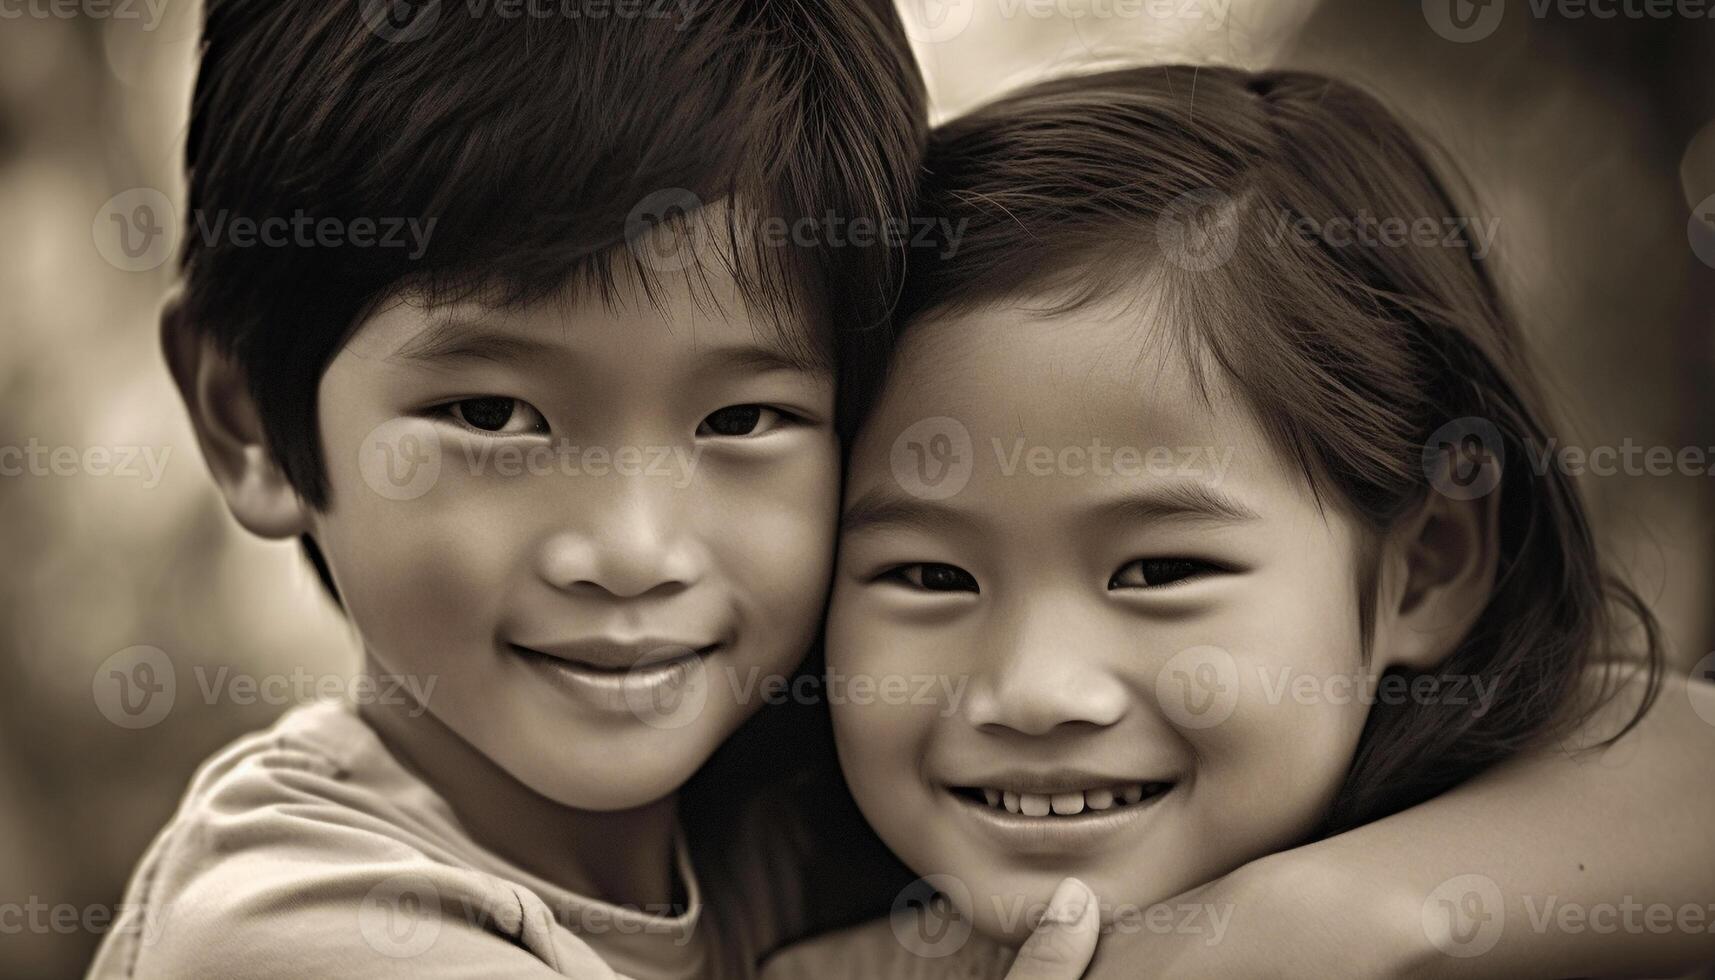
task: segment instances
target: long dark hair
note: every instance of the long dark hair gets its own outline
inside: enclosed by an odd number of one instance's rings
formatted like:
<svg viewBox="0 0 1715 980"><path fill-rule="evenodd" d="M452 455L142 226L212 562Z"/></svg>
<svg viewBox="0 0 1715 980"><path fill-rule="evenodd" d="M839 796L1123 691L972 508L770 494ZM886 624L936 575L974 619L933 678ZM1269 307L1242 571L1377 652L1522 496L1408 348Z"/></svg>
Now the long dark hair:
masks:
<svg viewBox="0 0 1715 980"><path fill-rule="evenodd" d="M1473 628L1435 674L1493 685L1493 705L1483 713L1445 697L1432 703L1378 703L1372 710L1349 774L1323 829L1330 833L1379 818L1437 794L1528 745L1570 732L1638 670L1648 678L1628 731L1656 696L1662 659L1656 620L1636 594L1605 573L1576 486L1555 467L1533 472L1527 447L1548 446L1550 428L1518 325L1504 303L1481 246L1448 234L1476 217L1458 206L1423 143L1375 98L1351 84L1307 72L1156 65L1057 79L1033 85L943 126L931 136L922 207L960 231L939 251L913 255L901 317L904 330L927 313L1049 295L1054 313L1150 282L1163 297L1183 348L1218 366L1322 499L1355 514L1373 547L1359 569L1360 623L1367 645L1375 616L1376 540L1434 491L1425 454L1449 428L1477 431L1498 467L1500 562L1494 592ZM1641 628L1641 648L1621 656L1614 642L1623 619ZM1403 228L1434 232L1379 238L1373 232ZM1368 220L1374 242L1356 240Z"/></svg>

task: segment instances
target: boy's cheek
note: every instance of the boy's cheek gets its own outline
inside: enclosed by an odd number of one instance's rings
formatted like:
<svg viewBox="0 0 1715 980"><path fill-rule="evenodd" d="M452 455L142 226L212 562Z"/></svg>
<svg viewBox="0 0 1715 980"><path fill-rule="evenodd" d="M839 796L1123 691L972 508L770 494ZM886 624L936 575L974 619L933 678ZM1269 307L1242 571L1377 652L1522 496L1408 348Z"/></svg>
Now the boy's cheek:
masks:
<svg viewBox="0 0 1715 980"><path fill-rule="evenodd" d="M391 535L378 532L375 523L359 528L339 526L326 547L329 563L340 577L342 602L366 645L390 669L405 672L441 672L474 662L466 653L490 646L502 611L498 604L505 591L495 584L507 581L497 548L478 542L467 542L435 523L419 522L409 531Z"/></svg>
<svg viewBox="0 0 1715 980"><path fill-rule="evenodd" d="M713 450L701 453L680 490L688 507L700 513L705 535L724 542L726 548L742 549L766 576L773 556L795 556L796 572L802 575L804 556L814 556L818 577L824 579L831 572L839 503L839 466L836 446L819 439L768 464L723 458ZM826 598L825 586L816 599Z"/></svg>
<svg viewBox="0 0 1715 980"><path fill-rule="evenodd" d="M313 535L333 571L344 606L366 641L378 654L411 657L444 647L450 638L488 643L508 592L517 582L517 561L530 525L503 487L477 487L483 481L464 472L461 465L444 465L433 486L417 497L396 500L377 491L360 471L355 446L337 447L328 442L330 507L316 517ZM441 642L419 642L432 637Z"/></svg>

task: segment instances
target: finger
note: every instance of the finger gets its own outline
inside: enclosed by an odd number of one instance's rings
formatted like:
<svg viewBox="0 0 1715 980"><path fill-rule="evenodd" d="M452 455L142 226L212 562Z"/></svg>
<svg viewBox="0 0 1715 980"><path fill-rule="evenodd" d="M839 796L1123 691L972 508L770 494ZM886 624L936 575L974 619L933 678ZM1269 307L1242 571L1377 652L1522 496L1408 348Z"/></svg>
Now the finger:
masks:
<svg viewBox="0 0 1715 980"><path fill-rule="evenodd" d="M1077 980L1083 973L1093 956L1099 936L1100 919L1096 903L1087 886L1077 879L1068 877L1057 888L1043 917L1020 951L1007 975L1007 980Z"/></svg>

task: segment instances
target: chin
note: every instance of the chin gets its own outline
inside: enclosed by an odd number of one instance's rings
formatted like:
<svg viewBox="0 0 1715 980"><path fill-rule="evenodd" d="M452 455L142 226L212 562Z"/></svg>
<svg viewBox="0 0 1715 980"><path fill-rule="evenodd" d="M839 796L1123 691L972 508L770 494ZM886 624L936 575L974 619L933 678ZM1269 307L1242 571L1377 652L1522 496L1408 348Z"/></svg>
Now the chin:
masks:
<svg viewBox="0 0 1715 980"><path fill-rule="evenodd" d="M647 806L673 794L683 785L684 779L678 776L678 768L668 772L656 772L632 766L623 775L593 768L575 772L561 772L543 785L531 784L533 790L563 806L580 810L600 812L629 810Z"/></svg>
<svg viewBox="0 0 1715 980"><path fill-rule="evenodd" d="M535 759L513 773L515 777L539 795L572 809L602 812L634 809L652 804L676 793L707 759L710 753L698 751L704 740L691 732L673 732L681 738L664 752L625 738L590 739L585 751Z"/></svg>
<svg viewBox="0 0 1715 980"><path fill-rule="evenodd" d="M704 711L678 727L657 727L632 717L567 720L543 716L532 738L508 740L526 754L512 756L506 767L516 779L540 795L572 809L603 812L632 809L652 804L679 791L709 759L738 725L712 698Z"/></svg>
<svg viewBox="0 0 1715 980"><path fill-rule="evenodd" d="M973 904L972 917L975 929L989 938L1007 945L1016 947L1028 939L1041 912L1045 910L1059 882L1066 875L1057 871L1033 875L986 876L978 874L965 878L970 884Z"/></svg>

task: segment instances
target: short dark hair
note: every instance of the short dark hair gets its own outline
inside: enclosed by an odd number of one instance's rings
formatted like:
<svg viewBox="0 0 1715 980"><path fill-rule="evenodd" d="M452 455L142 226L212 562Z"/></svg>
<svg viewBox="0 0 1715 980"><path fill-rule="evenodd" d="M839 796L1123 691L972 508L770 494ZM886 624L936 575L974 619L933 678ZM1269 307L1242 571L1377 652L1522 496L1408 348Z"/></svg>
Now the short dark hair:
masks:
<svg viewBox="0 0 1715 980"><path fill-rule="evenodd" d="M1558 468L1533 473L1526 446L1550 444L1547 417L1522 336L1483 257L1467 242L1341 243L1328 231L1364 216L1440 222L1465 216L1423 142L1378 100L1353 84L1309 72L1156 65L1038 82L932 132L921 209L962 233L948 248L915 257L901 304L902 329L932 314L1027 299L1052 313L1154 287L1181 350L1225 373L1282 452L1318 492L1358 518L1369 547L1431 492L1424 449L1442 426L1470 417L1487 419L1500 440L1500 551L1498 580L1485 610L1438 672L1494 684L1494 708L1480 716L1460 704L1378 704L1372 709L1351 770L1327 818L1330 832L1372 820L1433 796L1531 742L1572 728L1606 699L1583 697L1584 667L1609 663L1607 694L1637 666L1647 672L1646 694L1626 730L1642 715L1658 689L1662 657L1655 618L1634 592L1605 573L1575 484ZM1373 554L1360 562L1358 618L1367 645L1372 635L1376 574ZM1622 658L1615 652L1622 612L1642 627L1642 657Z"/></svg>
<svg viewBox="0 0 1715 980"><path fill-rule="evenodd" d="M635 207L656 194L683 191L695 203L729 200L776 215L884 219L908 214L926 123L925 93L898 17L887 0L718 0L658 15L661 4L586 4L573 15L541 16L534 6L411 3L418 19L399 22L391 0L208 0L186 149L189 180L182 299L173 315L217 342L245 373L273 456L306 503L325 508L330 495L315 422L318 381L339 347L377 302L408 286L436 300L462 298L517 304L575 287L611 296L617 262L631 262L648 290L650 269L622 248ZM845 383L879 370L903 259L896 248L879 241L872 247L736 248L731 264L746 302L781 321L819 325ZM336 244L261 248L206 231L232 219L289 220L310 222L434 222L422 250Z"/></svg>

